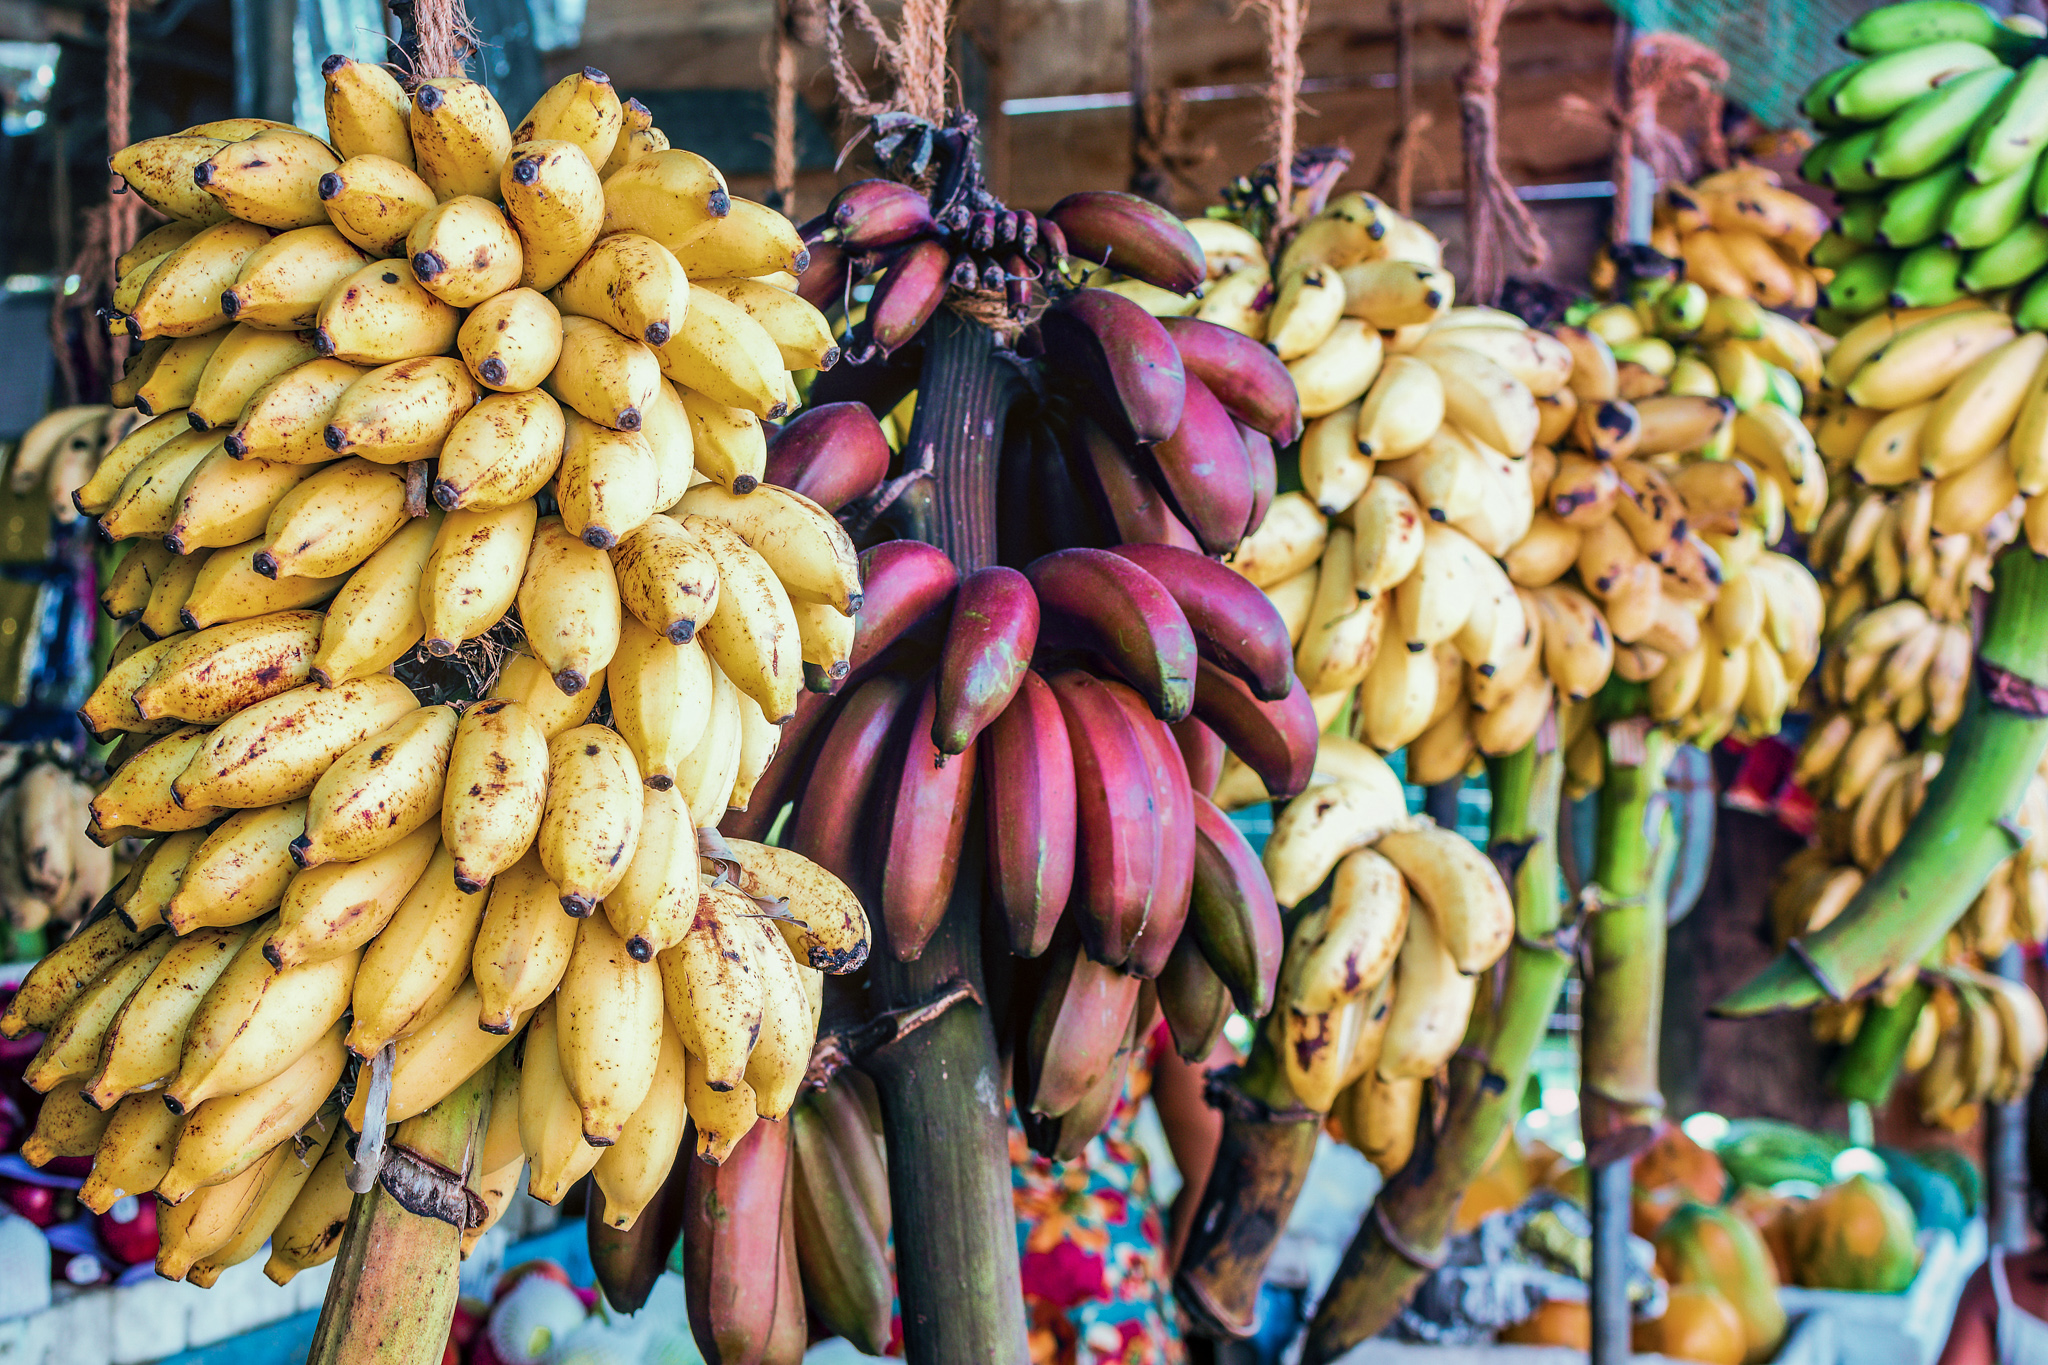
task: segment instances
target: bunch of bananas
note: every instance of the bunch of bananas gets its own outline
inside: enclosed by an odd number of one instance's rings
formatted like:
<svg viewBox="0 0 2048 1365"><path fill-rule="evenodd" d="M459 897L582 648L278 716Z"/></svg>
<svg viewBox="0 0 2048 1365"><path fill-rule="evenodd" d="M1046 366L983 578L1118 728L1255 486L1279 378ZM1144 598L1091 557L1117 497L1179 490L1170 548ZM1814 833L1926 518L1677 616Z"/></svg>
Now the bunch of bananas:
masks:
<svg viewBox="0 0 2048 1365"><path fill-rule="evenodd" d="M1401 781L1378 755L1364 745L1334 736L1326 738L1317 783L1281 811L1263 854L1277 901L1293 910L1329 881L1328 897L1292 919L1267 1031L1294 1093L1305 1106L1331 1116L1334 1131L1390 1176L1407 1162L1415 1137L1424 1081L1436 1074L1463 1041L1481 976L1507 951L1516 924L1509 891L1490 858L1463 836L1407 812Z"/></svg>
<svg viewBox="0 0 2048 1365"><path fill-rule="evenodd" d="M89 481L108 451L132 430L142 415L131 410L99 405L74 405L53 410L31 426L16 444L7 466L8 491L21 496L41 488L46 492L52 514L64 525L74 524L81 519L71 494Z"/></svg>
<svg viewBox="0 0 2048 1365"><path fill-rule="evenodd" d="M77 771L70 755L54 744L25 745L0 743L0 915L16 931L35 931L53 923L61 928L74 924L95 906L113 883L116 867L113 851L86 838L87 809L94 790Z"/></svg>
<svg viewBox="0 0 2048 1365"><path fill-rule="evenodd" d="M2027 984L1965 966L1954 966L1936 973L1935 989L1919 1013L1903 1065L1907 1072L1917 1072L1916 1095L1921 1121L1964 1133L1975 1126L1982 1103L2008 1104L2023 1098L2048 1049L2048 1017L2039 998Z"/></svg>
<svg viewBox="0 0 2048 1365"><path fill-rule="evenodd" d="M2048 141L2048 64L2037 54L2044 26L2024 15L2002 19L1981 6L1948 0L1907 0L1863 14L1842 36L1856 60L1823 76L1805 95L1803 110L1826 134L1802 162L1801 176L1840 194L1841 209L1833 227L1810 244L1809 261L1831 272L1815 322L1837 334L1879 308L1935 306L1969 295L2010 294L2023 327L2048 322L2048 229L2038 217L2048 206L2048 180L2040 176L2041 154Z"/></svg>
<svg viewBox="0 0 2048 1365"><path fill-rule="evenodd" d="M1654 201L1650 246L1662 255L1684 263L1685 277L1711 295L1751 301L1764 309L1813 310L1834 272L1807 259L1830 226L1826 213L1812 202L1782 187L1774 173L1742 163L1730 170L1708 175L1692 185L1664 186ZM1611 293L1621 270L1613 253L1604 244L1596 253L1590 279L1598 292Z"/></svg>
<svg viewBox="0 0 2048 1365"><path fill-rule="evenodd" d="M47 1095L31 1156L93 1156L90 1204L154 1190L166 1213L161 1273L204 1281L272 1239L274 1279L334 1254L349 1155L336 1133L417 1115L489 1066L498 1092L478 1169L494 1217L521 1184L549 1203L594 1170L606 1226L627 1229L668 1177L688 1117L705 1162L721 1161L757 1120L786 1115L810 1062L825 972L852 971L867 955L867 917L848 887L800 855L714 834L729 805L746 806L804 689L804 659L843 669L862 589L853 545L827 509L766 481L766 429L799 401L790 370L830 364L836 350L824 317L792 292L806 249L781 216L729 196L715 166L667 141L591 69L558 82L515 129L482 85L454 77L402 89L386 70L333 57L325 65L330 143L285 125L237 119L135 144L115 159L131 190L171 218L125 257L116 327L144 340L123 397L156 416L115 445L74 497L111 540L134 542L105 587L104 606L130 625L80 719L115 750L89 811L92 841L152 840L95 921L35 966L0 1029L45 1032L29 1081ZM369 1114L370 1076L352 1058L389 1068L389 1102Z"/></svg>

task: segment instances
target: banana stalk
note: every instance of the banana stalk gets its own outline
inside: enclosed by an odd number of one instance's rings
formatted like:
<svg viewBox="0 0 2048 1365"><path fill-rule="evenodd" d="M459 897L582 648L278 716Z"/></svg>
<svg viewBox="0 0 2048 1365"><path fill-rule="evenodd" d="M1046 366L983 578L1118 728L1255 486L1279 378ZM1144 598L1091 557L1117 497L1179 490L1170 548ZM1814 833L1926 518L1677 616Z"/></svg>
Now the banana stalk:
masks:
<svg viewBox="0 0 2048 1365"><path fill-rule="evenodd" d="M952 900L940 926L915 962L900 963L892 952L878 951L870 959L872 1001L878 1011L913 1010L963 981L976 993L865 1059L880 1091L887 1145L903 1328L909 1365L1022 1365L1028 1358L1003 1107L1003 1074L986 999L981 946L986 841L969 839ZM1016 394L1016 373L985 328L942 309L926 330L926 354L908 450L932 452L936 542L964 573L996 562L995 474L1006 413Z"/></svg>
<svg viewBox="0 0 2048 1365"><path fill-rule="evenodd" d="M1194 1215L1174 1289L1193 1331L1216 1338L1243 1339L1255 1332L1258 1291L1265 1269L1303 1185L1323 1117L1302 1105L1289 1085L1269 1027L1263 1027L1244 1066L1210 1075L1207 1099L1226 1116L1218 1152Z"/></svg>
<svg viewBox="0 0 2048 1365"><path fill-rule="evenodd" d="M1324 1365L1381 1331L1396 1316L1438 1259L1465 1190L1483 1169L1518 1116L1528 1068L1569 970L1571 957L1553 942L1561 921L1556 835L1564 755L1555 745L1539 754L1538 741L1488 764L1492 807L1489 851L1499 866L1512 870L1518 938L1509 952L1497 994L1483 992L1467 1044L1449 1063L1447 1114L1429 1160L1413 1160L1386 1185L1352 1241L1311 1323L1303 1358L1306 1365Z"/></svg>
<svg viewBox="0 0 2048 1365"><path fill-rule="evenodd" d="M1654 729L1645 734L1638 763L1618 763L1612 741L1619 722L1609 728L1610 755L1599 799L1594 881L1604 903L1588 920L1582 1031L1582 1122L1589 1166L1625 1158L1652 1135L1663 1105L1658 1078L1658 1044L1665 957L1665 909L1659 852L1672 842L1664 836L1663 770L1669 741Z"/></svg>
<svg viewBox="0 0 2048 1365"><path fill-rule="evenodd" d="M1765 970L1714 1007L1721 1017L1741 1017L1806 1008L1825 999L1847 1000L1870 986L1895 966L1925 959L1960 918L1996 869L2023 841L2012 817L2048 742L2048 695L2034 679L2048 650L2048 561L2019 546L2002 555L1995 568L1994 594L1965 711L1952 737L1945 762L1899 845L1838 916L1812 935L1797 939ZM1985 691L1985 668L2002 680L1994 695Z"/></svg>
<svg viewBox="0 0 2048 1365"><path fill-rule="evenodd" d="M392 1184L407 1184L387 1165L385 1176L369 1193L355 1198L306 1365L437 1365L443 1358L458 1296L462 1227L451 1221L410 1211L405 1203L424 1206L418 1191L408 1192L404 1204ZM392 1147L465 1177L460 1199L440 1199L457 1218L481 1206L470 1161L489 1119L494 1068L487 1066L429 1111L396 1126Z"/></svg>
<svg viewBox="0 0 2048 1365"><path fill-rule="evenodd" d="M1855 1037L1838 1059L1829 1083L1844 1100L1860 1100L1875 1106L1886 1102L1897 1079L1920 1012L1932 995L1931 987L1916 981L1897 1003L1870 1002Z"/></svg>

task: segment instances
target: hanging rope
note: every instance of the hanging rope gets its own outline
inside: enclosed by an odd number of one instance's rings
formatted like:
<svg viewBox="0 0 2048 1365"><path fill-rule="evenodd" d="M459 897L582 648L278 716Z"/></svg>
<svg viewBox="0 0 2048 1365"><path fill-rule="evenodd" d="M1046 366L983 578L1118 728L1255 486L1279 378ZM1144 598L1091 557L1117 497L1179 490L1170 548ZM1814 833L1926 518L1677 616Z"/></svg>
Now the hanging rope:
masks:
<svg viewBox="0 0 2048 1365"><path fill-rule="evenodd" d="M867 0L827 0L824 42L841 107L852 119L863 120L883 112L900 111L936 124L944 120L947 105L949 16L947 0L904 0L895 36L888 33ZM873 97L854 67L845 46L845 29L848 19L875 44L877 57L891 88L883 98Z"/></svg>
<svg viewBox="0 0 2048 1365"><path fill-rule="evenodd" d="M1719 88L1730 76L1729 64L1718 52L1677 33L1657 32L1638 35L1631 44L1626 65L1626 93L1617 117L1612 177L1616 186L1616 205L1633 204L1637 159L1647 163L1657 183L1691 180L1697 163L1682 136L1660 122L1660 106L1667 94L1689 93L1696 103L1702 157L1715 168L1726 167L1728 157L1721 130L1723 101ZM1613 214L1610 228L1616 242L1627 240L1627 214Z"/></svg>
<svg viewBox="0 0 2048 1365"><path fill-rule="evenodd" d="M1471 301L1489 304L1497 298L1510 270L1510 253L1523 269L1539 269L1549 258L1549 248L1537 224L1500 169L1498 146L1498 89L1501 71L1500 28L1513 0L1468 0L1471 57L1460 79L1459 99L1464 167L1467 236L1471 260L1466 283Z"/></svg>
<svg viewBox="0 0 2048 1365"><path fill-rule="evenodd" d="M1274 247L1299 216L1292 175L1298 139L1299 94L1303 78L1300 50L1305 25L1307 0L1249 0L1250 7L1261 15L1267 32L1270 79L1268 96L1269 134L1275 149L1276 186L1279 191L1269 235L1269 248Z"/></svg>
<svg viewBox="0 0 2048 1365"><path fill-rule="evenodd" d="M772 188L770 204L788 217L795 218L796 146L796 109L797 43L793 30L794 18L787 3L781 6L774 40L771 168Z"/></svg>
<svg viewBox="0 0 2048 1365"><path fill-rule="evenodd" d="M1375 188L1403 214L1412 213L1414 175L1423 137L1434 121L1429 111L1416 108L1414 65L1414 0L1391 0L1396 39L1397 127L1375 179Z"/></svg>
<svg viewBox="0 0 2048 1365"><path fill-rule="evenodd" d="M460 0L412 0L411 15L415 39L412 78L416 81L464 76L470 58L480 50L480 38Z"/></svg>
<svg viewBox="0 0 2048 1365"><path fill-rule="evenodd" d="M130 82L130 0L109 0L108 41L105 97L109 157L127 147L131 139ZM106 244L107 274L112 279L114 261L136 240L140 199L136 195L109 193L114 219Z"/></svg>

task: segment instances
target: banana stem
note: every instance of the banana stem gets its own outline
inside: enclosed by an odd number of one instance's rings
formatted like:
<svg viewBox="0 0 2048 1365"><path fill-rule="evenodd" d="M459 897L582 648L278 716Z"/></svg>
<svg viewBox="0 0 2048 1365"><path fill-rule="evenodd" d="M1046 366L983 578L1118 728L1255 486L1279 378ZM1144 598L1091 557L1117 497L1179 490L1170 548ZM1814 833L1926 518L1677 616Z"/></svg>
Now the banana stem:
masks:
<svg viewBox="0 0 2048 1365"><path fill-rule="evenodd" d="M1964 913L1994 871L2023 841L2011 819L2048 743L2048 696L2033 680L2048 653L2048 561L2016 545L1995 566L1995 590L1968 700L1941 769L1897 848L1836 918L1812 935L1795 940L1765 970L1714 1007L1721 1017L1740 1017L1805 1008L1826 999L1850 999L1897 966L1925 959ZM1995 696L1985 692L1986 665L2001 679Z"/></svg>
<svg viewBox="0 0 2048 1365"><path fill-rule="evenodd" d="M963 853L955 893L939 928L917 961L905 964L883 951L870 959L872 1006L878 1011L917 1007L964 981L976 994L872 1055L864 1065L879 1085L888 1151L901 1310L908 1365L1024 1365L1028 1358L1004 1109L1004 1075L986 1002L981 940L984 909L985 842L970 836ZM916 414L905 449L913 465L930 452L936 542L964 573L996 562L995 470L1006 414L1018 391L1019 371L988 330L942 308L929 325Z"/></svg>
<svg viewBox="0 0 2048 1365"><path fill-rule="evenodd" d="M1441 1136L1389 1182L1355 1235L1311 1324L1303 1357L1305 1365L1325 1365L1381 1331L1394 1319L1439 1258L1465 1190L1491 1160L1517 1116L1533 1052L1542 1039L1571 960L1553 941L1563 916L1558 896L1557 825L1564 757L1555 746L1540 754L1535 742L1488 765L1492 808L1489 850L1514 887L1518 937L1509 952L1498 992L1475 1016L1472 1035L1448 1067L1448 1102Z"/></svg>
<svg viewBox="0 0 2048 1365"><path fill-rule="evenodd" d="M443 1358L458 1296L462 1228L454 1223L411 1212L382 1180L367 1194L355 1198L306 1365L437 1365ZM490 1116L493 1068L487 1066L427 1112L398 1125L392 1145L463 1177L467 1188L473 1185L472 1157Z"/></svg>
<svg viewBox="0 0 2048 1365"><path fill-rule="evenodd" d="M1844 1100L1860 1100L1877 1107L1887 1101L1898 1076L1920 1012L1932 994L1930 987L1916 981L1895 1005L1873 1001L1867 1009L1855 1037L1842 1054L1831 1078L1832 1087Z"/></svg>
<svg viewBox="0 0 2048 1365"><path fill-rule="evenodd" d="M1664 884L1669 860L1658 853L1670 845L1662 779L1669 746L1660 732L1640 730L1641 721L1621 720L1607 726L1608 762L1599 800L1593 889L1601 899L1587 923L1581 1041L1581 1127L1586 1148L1593 1229L1591 1292L1592 1360L1607 1365L1629 1355L1630 1309L1627 1295L1630 1158L1652 1137L1662 1110L1658 1060L1665 954ZM1633 763L1618 762L1631 730L1642 736Z"/></svg>

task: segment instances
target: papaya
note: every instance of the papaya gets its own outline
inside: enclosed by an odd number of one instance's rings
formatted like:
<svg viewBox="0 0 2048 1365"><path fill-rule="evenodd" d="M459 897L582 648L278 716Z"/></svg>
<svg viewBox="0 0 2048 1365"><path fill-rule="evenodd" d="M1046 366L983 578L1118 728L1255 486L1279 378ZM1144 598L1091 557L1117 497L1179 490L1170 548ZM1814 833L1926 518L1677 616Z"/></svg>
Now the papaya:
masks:
<svg viewBox="0 0 2048 1365"><path fill-rule="evenodd" d="M1865 1175L1858 1175L1824 1190L1793 1217L1789 1235L1789 1251L1796 1282L1804 1287L1882 1293L1899 1293L1909 1286L1918 1270L1917 1228L1910 1205L1895 1187Z"/></svg>
<svg viewBox="0 0 2048 1365"><path fill-rule="evenodd" d="M1729 1209L1751 1224L1759 1234L1770 1254L1780 1285L1793 1283L1788 1241L1791 1216L1806 1202L1794 1196L1775 1194L1761 1187L1745 1186L1728 1202Z"/></svg>
<svg viewBox="0 0 2048 1365"><path fill-rule="evenodd" d="M1779 1281L1771 1255L1753 1225L1727 1208L1688 1203L1670 1215L1654 1239L1657 1269L1671 1285L1700 1285L1713 1289L1731 1304L1742 1322L1744 1346L1742 1361L1758 1365L1774 1357L1785 1334L1786 1318L1777 1296Z"/></svg>
<svg viewBox="0 0 2048 1365"><path fill-rule="evenodd" d="M1723 1202L1728 1186L1728 1174L1715 1154L1698 1145L1676 1124L1667 1124L1657 1138L1636 1157L1633 1163L1633 1184L1648 1191L1675 1187L1685 1190L1697 1202L1711 1206Z"/></svg>
<svg viewBox="0 0 2048 1365"><path fill-rule="evenodd" d="M1500 1343L1568 1347L1584 1352L1590 1351L1591 1335L1589 1304L1581 1301L1547 1300L1537 1306L1529 1318L1499 1330L1495 1337Z"/></svg>
<svg viewBox="0 0 2048 1365"><path fill-rule="evenodd" d="M1743 1365L1747 1351L1744 1323L1733 1305L1718 1291L1704 1284L1673 1285L1663 1317L1635 1324L1631 1345L1635 1351L1711 1365Z"/></svg>
<svg viewBox="0 0 2048 1365"><path fill-rule="evenodd" d="M1735 1184L1768 1187L1787 1180L1807 1180L1823 1186L1832 1179L1832 1161L1848 1144L1838 1137L1810 1132L1788 1123L1767 1119L1733 1120L1725 1137L1717 1144L1716 1155Z"/></svg>

